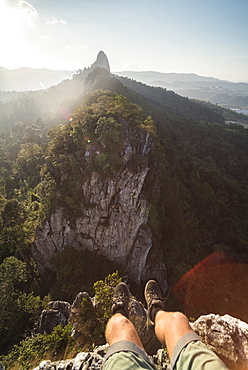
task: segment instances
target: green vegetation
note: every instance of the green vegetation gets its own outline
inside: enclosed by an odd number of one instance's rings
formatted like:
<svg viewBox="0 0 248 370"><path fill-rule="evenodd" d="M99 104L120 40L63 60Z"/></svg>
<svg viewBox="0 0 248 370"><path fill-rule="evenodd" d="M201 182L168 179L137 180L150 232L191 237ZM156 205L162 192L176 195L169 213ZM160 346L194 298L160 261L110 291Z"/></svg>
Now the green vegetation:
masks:
<svg viewBox="0 0 248 370"><path fill-rule="evenodd" d="M68 325L64 327L60 326L55 327L51 334L39 334L22 341L17 345L14 346L12 350L8 355L0 357L0 359L6 368L7 369L14 369L18 370L25 369L27 370L32 369L40 363L44 359L51 359L55 361L58 359L72 357L81 349L75 343L71 337L71 331L72 327Z"/></svg>
<svg viewBox="0 0 248 370"><path fill-rule="evenodd" d="M86 324L84 332L84 335L89 338L91 342L88 345L93 343L97 345L105 344L105 331L107 322L111 315L112 300L114 289L122 280L120 276L118 271L110 274L102 280L96 281L93 286L93 292L95 299L95 306L93 310L92 303L85 298L83 298L81 303L82 307L82 311L81 320Z"/></svg>
<svg viewBox="0 0 248 370"><path fill-rule="evenodd" d="M38 365L43 359L58 360L73 357L78 351L83 350L74 341L71 336L72 326L67 324L64 328L60 324L49 334L37 334L22 341L18 344L13 346L12 350L6 356L0 356L0 360L8 369L13 368L17 370L22 369L31 369ZM106 324L108 319L111 315L112 297L114 289L121 281L118 270L104 278L104 280L96 281L93 287L96 299L96 309L92 309L92 304L89 304L87 299L82 299L82 305L83 313L80 319L87 324L85 328L85 336L89 338L90 342L85 343L84 351L92 348L93 343L98 345L104 343L104 336ZM30 310L35 306L27 299L26 305Z"/></svg>
<svg viewBox="0 0 248 370"><path fill-rule="evenodd" d="M109 275L103 280L98 281L94 283L95 297L98 307L104 313L100 316L103 317L106 321L111 317L112 295L113 297L114 288L122 281L117 270L116 272Z"/></svg>
<svg viewBox="0 0 248 370"><path fill-rule="evenodd" d="M0 266L0 289L1 295L0 318L1 350L3 353L17 341L22 338L27 328L31 328L37 320L41 312L47 305L49 297L45 297L42 299L38 296L34 296L31 290L33 284L25 263L19 260L16 257L12 256L6 258Z"/></svg>

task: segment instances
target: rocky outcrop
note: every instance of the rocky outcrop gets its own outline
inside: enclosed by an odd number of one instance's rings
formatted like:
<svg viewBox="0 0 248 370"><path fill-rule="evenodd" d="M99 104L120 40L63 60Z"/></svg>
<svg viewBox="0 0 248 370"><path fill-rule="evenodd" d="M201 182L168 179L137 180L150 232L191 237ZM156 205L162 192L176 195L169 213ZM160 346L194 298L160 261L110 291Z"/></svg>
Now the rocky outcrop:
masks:
<svg viewBox="0 0 248 370"><path fill-rule="evenodd" d="M203 342L223 360L231 370L244 370L248 368L248 324L228 315L223 316L211 314L199 317L195 322L191 324L192 329L202 338ZM135 327L148 354L152 356L158 370L167 369L169 361L167 352L162 349L160 344L155 337L154 332L149 330L146 325L147 315L147 311L140 302L133 297L131 297L129 308L129 316ZM95 304L94 299L90 298L87 292L83 292L78 294L71 307L70 322L73 325L72 336L79 344L84 345L89 339L93 329L93 325L97 324L91 320L91 310L95 309ZM97 348L92 352L80 353L73 359L62 361L53 362L49 361L44 361L34 370L67 369L76 370L84 368L97 370L101 367L108 345L106 344ZM87 314L89 317L85 319L85 312L83 312L81 303L82 299L86 299L89 304ZM50 307L55 307L58 302L53 302Z"/></svg>
<svg viewBox="0 0 248 370"><path fill-rule="evenodd" d="M72 331L72 337L79 345L83 346L91 340L92 340L92 334L95 328L104 323L99 319L95 317L94 313L98 308L94 298L91 298L87 292L80 292L76 297L71 307L71 311L69 321L73 326ZM148 354L154 354L161 346L154 335L153 329L147 327L147 311L142 304L135 297L131 296L129 306L129 316L130 320L134 325ZM97 345L103 344L101 338L96 337L93 342ZM87 312L85 313L82 306L82 300L85 300L87 304Z"/></svg>
<svg viewBox="0 0 248 370"><path fill-rule="evenodd" d="M38 334L39 333L43 334L45 333L50 334L55 327L59 325L65 326L68 322L69 317L71 310L71 306L68 302L58 301L51 301L48 305L48 310L43 310L40 317L37 327Z"/></svg>
<svg viewBox="0 0 248 370"><path fill-rule="evenodd" d="M103 51L100 51L97 56L97 58L95 62L91 65L90 70L92 70L96 68L103 68L110 72L110 68L108 59L106 55Z"/></svg>
<svg viewBox="0 0 248 370"><path fill-rule="evenodd" d="M191 323L192 328L202 339L205 344L212 350L226 363L230 370L244 370L248 368L248 324L228 315L222 316L212 314L200 317L193 323ZM101 368L108 345L107 344L98 348L92 352L83 353L79 353L75 359L55 362L48 361L44 361L34 370L64 370L69 369L73 370L84 369L92 369L97 370ZM162 349L158 349L156 353L152 357L158 370L167 370L169 363L168 353ZM146 311L135 301L133 301L129 310L131 316L135 316L142 317ZM135 325L138 323L137 331L139 329L139 325L144 326L144 323L139 322L139 318L136 317L134 321Z"/></svg>
<svg viewBox="0 0 248 370"><path fill-rule="evenodd" d="M48 360L46 361L42 361L39 366L33 370L82 370L80 369L87 370L102 370L102 366L104 361L104 357L108 348L108 344L97 348L91 352L84 352L80 353L73 359L61 361L52 362ZM159 350L155 356L151 356L158 370L166 370L168 365L169 365L169 361L167 353L163 350Z"/></svg>
<svg viewBox="0 0 248 370"><path fill-rule="evenodd" d="M161 347L161 345L155 336L154 333L153 329L147 325L147 311L141 303L134 297L133 296L130 300L129 307L129 318L135 327L147 353L152 355L153 354Z"/></svg>
<svg viewBox="0 0 248 370"><path fill-rule="evenodd" d="M93 334L98 326L100 327L105 323L95 315L95 310L94 299L91 298L87 292L81 292L77 294L77 295L72 305L70 314L69 323L73 325L72 330L71 336L82 348L85 344L90 343L90 341L94 340L95 345L99 345L104 344L105 339ZM82 304L83 300L85 301L84 310Z"/></svg>
<svg viewBox="0 0 248 370"><path fill-rule="evenodd" d="M41 318L48 315L50 311L52 318L55 311L65 318L72 326L72 337L82 347L92 342L99 347L93 352L81 353L74 359L53 363L50 361L44 361L36 368L45 370L54 369L98 369L103 362L103 358L108 347L103 336L100 338L99 333L94 334L98 327L102 328L106 325L106 321L102 317L102 309L95 297L91 298L87 292L79 292L71 306L68 302L55 301L49 302L49 310L43 311ZM223 316L212 314L201 316L194 322L190 324L193 330L201 337L203 342L223 360L231 370L243 370L248 368L248 324L227 314ZM161 345L157 340L154 332L151 328L147 326L147 312L142 303L130 294L130 300L128 309L130 321L134 324L145 349L148 354L153 357L158 370L166 369L169 362L167 352L161 349ZM48 329L44 326L43 332L49 333L50 326L48 324Z"/></svg>
<svg viewBox="0 0 248 370"><path fill-rule="evenodd" d="M192 325L192 329L201 337L204 343L220 356L230 369L248 369L248 324L238 319L234 318L229 315L220 316L220 315L209 314L198 318Z"/></svg>
<svg viewBox="0 0 248 370"><path fill-rule="evenodd" d="M91 352L84 352L80 353L73 359L66 360L62 361L51 362L50 360L45 360L41 362L39 366L33 370L75 370L86 369L84 370L91 369L98 370L102 369L102 365L104 360L104 356L109 345L105 345L96 349L95 351Z"/></svg>

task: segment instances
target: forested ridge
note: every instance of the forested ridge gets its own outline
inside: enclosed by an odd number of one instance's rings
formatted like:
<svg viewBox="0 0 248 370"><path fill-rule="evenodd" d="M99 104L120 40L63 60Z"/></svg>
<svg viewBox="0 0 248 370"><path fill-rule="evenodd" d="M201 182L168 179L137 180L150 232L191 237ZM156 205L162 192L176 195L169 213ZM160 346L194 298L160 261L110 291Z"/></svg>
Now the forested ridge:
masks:
<svg viewBox="0 0 248 370"><path fill-rule="evenodd" d="M81 141L80 122L85 120L85 111L77 108L87 99L92 99L93 103L87 114L92 119L101 113L101 99L94 101L98 93L105 102L111 94L117 94L119 104L111 114L118 116L123 107L131 107L143 117L149 117L156 130L157 146L153 164L159 169L160 191L155 194L153 190L154 180L152 176L146 181L145 190L150 196L151 208L149 223L153 237L153 247L160 251L161 259L166 264L169 289L195 265L214 252L221 252L233 262L248 264L248 131L241 125L224 123L233 113L213 105L187 99L160 88L154 88L125 79L118 79L104 70L98 69L85 77L81 71L74 78L44 92L27 93L1 104L0 160L0 185L1 189L0 204L0 278L1 300L0 314L1 354L7 353L15 343L29 333L48 299L66 299L71 302L78 289L90 289L94 281L113 271L113 267L106 258L94 259L89 253L86 258L97 267L92 268L76 250L72 249L61 252L56 260L57 273L44 277L39 276L31 251L36 226L51 212L51 207L55 207L57 184L49 169L49 159L61 156L73 132L74 140ZM75 292L67 287L69 265L80 257L81 262L73 272ZM106 176L111 176L110 167L97 169L95 163L91 171L103 171ZM112 171L120 164L112 152L106 154L113 160ZM71 166L70 157L64 154L63 167ZM241 312L239 318L248 321L247 312ZM73 212L77 200L73 203L68 203ZM119 136L114 145L122 145ZM65 91L67 100L60 100ZM173 308L179 307L173 298ZM194 314L202 314L194 307ZM242 296L243 302L248 303L246 297ZM118 135L117 125L113 132ZM223 312L235 315L237 312ZM68 187L68 193L74 189ZM224 309L221 302L220 311ZM204 305L198 309L204 310Z"/></svg>

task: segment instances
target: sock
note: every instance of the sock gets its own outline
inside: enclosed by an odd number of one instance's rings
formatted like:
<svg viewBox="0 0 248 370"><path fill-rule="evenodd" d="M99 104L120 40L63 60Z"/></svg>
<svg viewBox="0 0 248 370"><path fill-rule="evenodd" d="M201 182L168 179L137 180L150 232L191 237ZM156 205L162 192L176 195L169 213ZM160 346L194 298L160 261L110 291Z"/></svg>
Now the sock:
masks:
<svg viewBox="0 0 248 370"><path fill-rule="evenodd" d="M120 303L118 304L114 304L112 308L112 315L117 314L117 313L121 314L126 317L129 318L128 311L125 306L124 304Z"/></svg>
<svg viewBox="0 0 248 370"><path fill-rule="evenodd" d="M151 321L155 323L155 317L157 313L157 312L161 310L161 307L158 305L154 304L154 306L153 304L151 308L150 317Z"/></svg>

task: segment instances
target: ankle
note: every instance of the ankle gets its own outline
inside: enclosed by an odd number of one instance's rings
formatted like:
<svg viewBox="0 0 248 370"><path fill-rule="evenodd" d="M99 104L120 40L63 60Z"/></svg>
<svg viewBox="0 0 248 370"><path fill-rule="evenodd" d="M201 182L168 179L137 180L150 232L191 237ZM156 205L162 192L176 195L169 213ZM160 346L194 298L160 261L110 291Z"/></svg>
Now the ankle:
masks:
<svg viewBox="0 0 248 370"><path fill-rule="evenodd" d="M129 314L128 309L124 303L120 302L113 304L112 309L112 315L119 314L120 314L126 317L127 318L129 318Z"/></svg>
<svg viewBox="0 0 248 370"><path fill-rule="evenodd" d="M155 323L156 316L159 311L162 311L161 307L155 304L153 305L152 305L150 313L150 319L153 320L151 321Z"/></svg>

